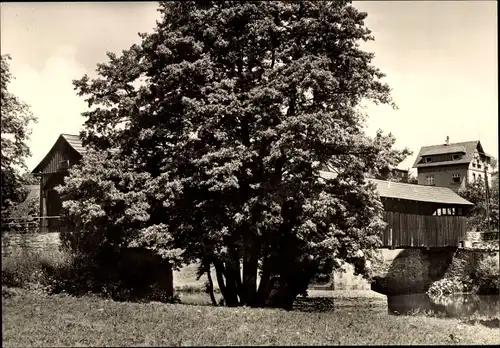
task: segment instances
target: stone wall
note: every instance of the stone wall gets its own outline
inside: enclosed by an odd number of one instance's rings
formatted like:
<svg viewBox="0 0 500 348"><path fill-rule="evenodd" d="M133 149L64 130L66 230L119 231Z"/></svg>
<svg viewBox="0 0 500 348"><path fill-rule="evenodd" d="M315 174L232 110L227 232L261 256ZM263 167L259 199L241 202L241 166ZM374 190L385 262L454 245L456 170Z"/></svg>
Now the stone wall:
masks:
<svg viewBox="0 0 500 348"><path fill-rule="evenodd" d="M52 233L29 233L25 234L15 233L6 233L2 234L2 256L7 256L18 251L29 251L33 252L51 250L57 249L60 244L59 232L54 232Z"/></svg>
<svg viewBox="0 0 500 348"><path fill-rule="evenodd" d="M466 235L466 240L469 241L474 242L478 242L482 240L482 232L467 232Z"/></svg>
<svg viewBox="0 0 500 348"><path fill-rule="evenodd" d="M464 242L463 247L469 249L476 249L495 250L499 250L499 231L485 232L480 232L467 232L465 241Z"/></svg>

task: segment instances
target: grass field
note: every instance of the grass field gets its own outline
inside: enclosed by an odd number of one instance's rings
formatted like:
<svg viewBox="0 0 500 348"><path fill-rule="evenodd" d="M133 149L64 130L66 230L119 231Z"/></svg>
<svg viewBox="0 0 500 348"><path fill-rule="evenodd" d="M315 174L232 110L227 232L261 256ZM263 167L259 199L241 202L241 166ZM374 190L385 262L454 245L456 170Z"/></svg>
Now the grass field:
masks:
<svg viewBox="0 0 500 348"><path fill-rule="evenodd" d="M45 296L26 293L3 299L3 347L24 346L175 346L198 345L342 345L455 344L492 344L500 342L500 330L477 325L465 325L458 320L430 318L418 316L389 316L383 306L382 298L369 292L361 292L357 295L351 291L349 297L341 292L334 292L334 309L326 312L287 311L268 309L230 308L203 306L191 306L182 304L170 305L155 303L144 304L136 303L120 303L92 297L78 298L63 296ZM355 306L362 301L372 303L373 311L365 305ZM311 296L323 296L320 292L312 291Z"/></svg>

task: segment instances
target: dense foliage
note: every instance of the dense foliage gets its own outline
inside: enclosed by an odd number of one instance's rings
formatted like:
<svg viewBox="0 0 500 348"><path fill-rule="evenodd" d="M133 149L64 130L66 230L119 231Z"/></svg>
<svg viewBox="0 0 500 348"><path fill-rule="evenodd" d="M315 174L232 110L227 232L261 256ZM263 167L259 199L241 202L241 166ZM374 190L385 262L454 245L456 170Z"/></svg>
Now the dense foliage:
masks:
<svg viewBox="0 0 500 348"><path fill-rule="evenodd" d="M74 83L80 96L85 96L91 110L83 115L87 118L81 137L90 151L80 166L73 169L61 192L73 196L64 205L81 232L76 248L91 251L105 245L120 248L130 245L150 248L172 261L199 262L202 271L214 266L219 287L227 305L276 306L288 308L318 272L327 273L349 261L360 274L369 275L368 261L379 244L379 234L384 224L381 214L382 206L371 184L365 181L365 175L378 176L400 163L410 152L393 150L394 138L379 131L373 139L365 135L363 129L365 117L358 107L362 100L393 105L389 87L381 81L384 75L371 64L374 55L360 49L359 42L373 39L364 24L366 14L358 11L346 1L324 2L237 2L188 1L160 3L161 18L152 34L141 34L142 42L118 55L108 52L109 62L97 65L98 78L84 77ZM332 174L327 178L320 178L320 170L326 163Z"/></svg>
<svg viewBox="0 0 500 348"><path fill-rule="evenodd" d="M76 296L92 294L97 294L120 301L140 301L147 300L151 301L172 302L178 300L171 294L171 277L164 277L170 268L161 257L147 250L129 249L119 254L103 249L91 258L86 255L75 255L64 249L59 250L48 248L39 251L27 249L14 249L8 254L2 253L2 286L34 290L46 294L59 294L63 293Z"/></svg>
<svg viewBox="0 0 500 348"><path fill-rule="evenodd" d="M476 205L469 212L467 223L468 230L473 231L487 231L488 229L492 231L499 231L499 186L498 171L492 176L491 185L486 185L485 180L475 180L477 181L467 183L463 189L459 190L458 194Z"/></svg>
<svg viewBox="0 0 500 348"><path fill-rule="evenodd" d="M8 62L10 55L1 55L1 67L0 74L1 136L1 206L2 216L6 215L12 206L23 201L26 196L27 192L24 188L25 183L21 176L20 170L26 169L25 161L26 157L30 156L30 151L27 143L31 131L29 127L30 123L37 120L30 111L28 105L19 100L15 95L8 91L8 86L13 77L10 72Z"/></svg>

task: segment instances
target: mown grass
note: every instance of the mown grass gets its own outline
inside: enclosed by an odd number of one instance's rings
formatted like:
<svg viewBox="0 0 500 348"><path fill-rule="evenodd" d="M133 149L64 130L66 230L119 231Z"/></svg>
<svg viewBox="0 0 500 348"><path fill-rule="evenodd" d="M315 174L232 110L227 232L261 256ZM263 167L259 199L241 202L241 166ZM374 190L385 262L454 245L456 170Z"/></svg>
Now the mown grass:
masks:
<svg viewBox="0 0 500 348"><path fill-rule="evenodd" d="M232 308L153 303L146 304L108 301L93 297L76 298L67 296L36 296L29 293L24 293L3 299L3 347L22 346L174 346L197 345L316 345L439 344L493 344L500 341L500 330L479 325L465 325L458 320L431 318L416 316L389 316L386 311L370 311L364 306L337 306L332 310L325 312L286 311L269 309ZM378 301L370 297L364 300Z"/></svg>

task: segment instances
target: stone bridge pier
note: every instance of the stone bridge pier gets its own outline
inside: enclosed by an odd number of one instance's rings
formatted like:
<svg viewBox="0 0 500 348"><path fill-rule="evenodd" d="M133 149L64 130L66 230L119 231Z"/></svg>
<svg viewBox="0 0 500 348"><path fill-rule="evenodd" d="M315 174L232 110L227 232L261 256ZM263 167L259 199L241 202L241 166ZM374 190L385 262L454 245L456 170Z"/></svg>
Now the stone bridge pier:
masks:
<svg viewBox="0 0 500 348"><path fill-rule="evenodd" d="M478 262L487 256L494 255L498 256L498 250L491 250L469 249L450 247L444 248L431 248L393 249L395 250L381 249L382 259L378 264L374 265L375 275L371 284L371 290L386 295L399 295L425 293L433 282L451 276L464 276L471 273L477 266Z"/></svg>

